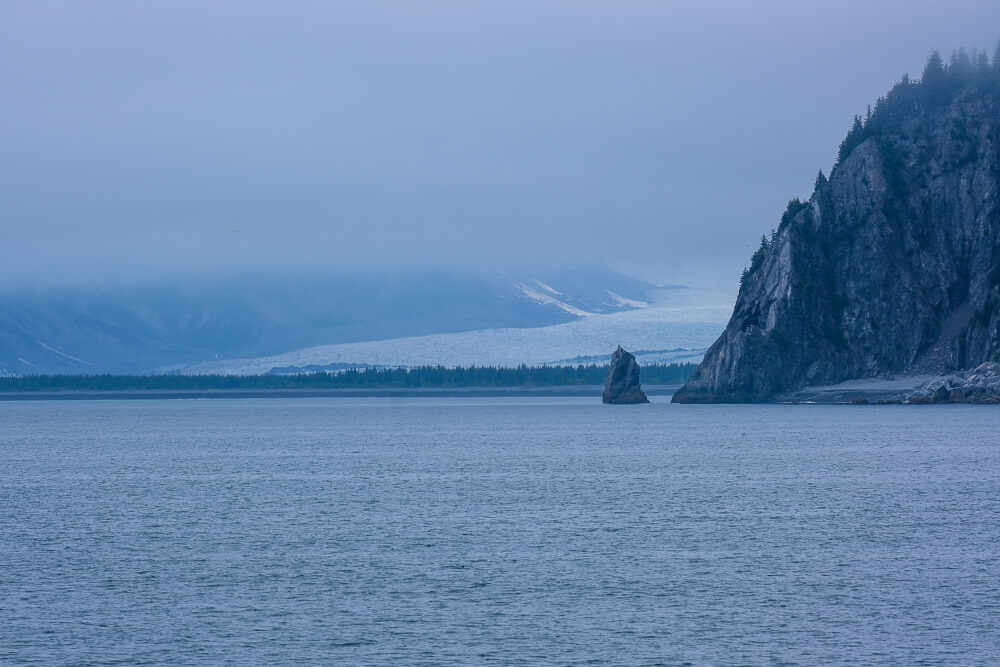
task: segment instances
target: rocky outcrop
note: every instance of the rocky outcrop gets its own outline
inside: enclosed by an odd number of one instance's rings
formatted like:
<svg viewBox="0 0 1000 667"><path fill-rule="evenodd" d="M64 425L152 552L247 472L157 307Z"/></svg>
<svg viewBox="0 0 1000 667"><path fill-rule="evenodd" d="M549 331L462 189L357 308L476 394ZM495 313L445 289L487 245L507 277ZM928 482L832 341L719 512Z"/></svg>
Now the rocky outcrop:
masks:
<svg viewBox="0 0 1000 667"><path fill-rule="evenodd" d="M806 202L791 201L779 227L762 244L743 277L731 321L688 383L672 399L677 402L757 402L808 387L856 379L918 374L943 374L1000 359L1000 71L962 80L916 84L903 79L865 122L858 120L842 146L840 158L829 179L818 177L815 191Z"/></svg>
<svg viewBox="0 0 1000 667"><path fill-rule="evenodd" d="M1000 404L1000 363L988 362L973 369L951 375L925 384L917 389L908 399L910 404L961 403Z"/></svg>
<svg viewBox="0 0 1000 667"><path fill-rule="evenodd" d="M648 399L641 387L639 377L639 367L633 355L619 346L612 355L603 395L603 404L630 404L649 403Z"/></svg>

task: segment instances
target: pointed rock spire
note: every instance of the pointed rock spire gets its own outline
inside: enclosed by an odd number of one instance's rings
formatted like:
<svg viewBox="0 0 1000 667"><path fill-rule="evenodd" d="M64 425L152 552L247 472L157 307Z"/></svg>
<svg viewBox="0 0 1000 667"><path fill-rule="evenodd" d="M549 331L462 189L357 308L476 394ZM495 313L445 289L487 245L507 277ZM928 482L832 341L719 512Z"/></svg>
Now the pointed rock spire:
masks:
<svg viewBox="0 0 1000 667"><path fill-rule="evenodd" d="M633 355L625 350L619 345L612 356L603 394L603 404L626 404L649 403L648 399L641 388L639 377L639 367Z"/></svg>

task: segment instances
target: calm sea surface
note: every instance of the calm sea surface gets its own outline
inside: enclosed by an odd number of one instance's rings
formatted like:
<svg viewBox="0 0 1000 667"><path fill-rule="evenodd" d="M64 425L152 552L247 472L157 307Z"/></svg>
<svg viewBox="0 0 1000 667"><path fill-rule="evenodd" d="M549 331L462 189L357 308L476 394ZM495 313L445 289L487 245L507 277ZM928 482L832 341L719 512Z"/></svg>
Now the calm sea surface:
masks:
<svg viewBox="0 0 1000 667"><path fill-rule="evenodd" d="M661 397L649 406L602 406L594 399L412 399L0 402L0 664L272 663L368 665L551 664L996 664L1000 659L1000 409L988 406L671 406Z"/></svg>

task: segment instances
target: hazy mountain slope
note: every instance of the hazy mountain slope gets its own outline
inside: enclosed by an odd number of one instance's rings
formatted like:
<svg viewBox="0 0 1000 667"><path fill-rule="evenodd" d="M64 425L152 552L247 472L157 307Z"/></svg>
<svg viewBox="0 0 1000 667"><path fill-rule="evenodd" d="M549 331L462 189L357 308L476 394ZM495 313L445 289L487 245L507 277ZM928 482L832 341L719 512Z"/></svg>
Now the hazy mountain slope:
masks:
<svg viewBox="0 0 1000 667"><path fill-rule="evenodd" d="M550 363L606 363L619 343L634 353L640 362L698 361L723 328L729 311L726 297L685 288L651 290L652 304L643 309L581 318L571 322L539 328L506 328L311 347L271 356L213 361L199 364L183 369L186 373L258 374L276 371L314 370L356 365L397 366L436 365L454 366L481 365L514 366L523 363L531 365Z"/></svg>
<svg viewBox="0 0 1000 667"><path fill-rule="evenodd" d="M947 371L975 366L1000 355L1000 151L1000 68L973 70L954 66L949 70L929 67L921 83L900 82L864 123L859 119L841 148L841 157L828 182L821 178L807 203L792 202L776 233L755 255L742 283L730 322L693 377L674 400L684 402L763 401L790 390L860 378Z"/></svg>
<svg viewBox="0 0 1000 667"><path fill-rule="evenodd" d="M637 308L650 285L604 269L578 270L558 267L534 273L481 273L432 271L304 278L249 276L237 279L98 289L22 290L0 293L0 373L57 373L144 372L168 366L184 366L215 359L273 354L309 346L502 327L536 327L572 321L580 317Z"/></svg>

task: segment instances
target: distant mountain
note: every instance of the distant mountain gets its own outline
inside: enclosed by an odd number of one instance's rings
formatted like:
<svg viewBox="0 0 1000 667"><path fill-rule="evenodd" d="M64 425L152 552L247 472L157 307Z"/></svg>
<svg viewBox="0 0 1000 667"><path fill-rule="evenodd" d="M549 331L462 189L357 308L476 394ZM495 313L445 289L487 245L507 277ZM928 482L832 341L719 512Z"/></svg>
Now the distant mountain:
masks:
<svg viewBox="0 0 1000 667"><path fill-rule="evenodd" d="M81 289L28 289L0 292L0 374L69 373L143 373L165 368L181 368L218 359L260 357L313 346L500 328L530 328L570 322L586 317L643 308L650 284L606 269L554 267L534 272L478 272L423 271L311 277L250 276L209 281Z"/></svg>
<svg viewBox="0 0 1000 667"><path fill-rule="evenodd" d="M565 323L533 328L492 328L470 331L308 347L268 356L214 360L183 368L186 374L253 374L332 370L350 367L384 367L436 365L453 366L485 365L504 366L555 364L563 365L606 364L615 348L620 344L634 351L639 363L698 362L707 348L723 328L729 311L727 298L690 288L676 287L649 290L650 306L641 309L583 317Z"/></svg>
<svg viewBox="0 0 1000 667"><path fill-rule="evenodd" d="M863 118L856 118L828 181L821 173L809 201L792 200L775 233L763 239L745 274L730 322L687 385L673 397L678 402L764 401L801 388L864 378L947 373L1000 359L1000 62L958 53L948 66L933 55L919 83L904 79Z"/></svg>

